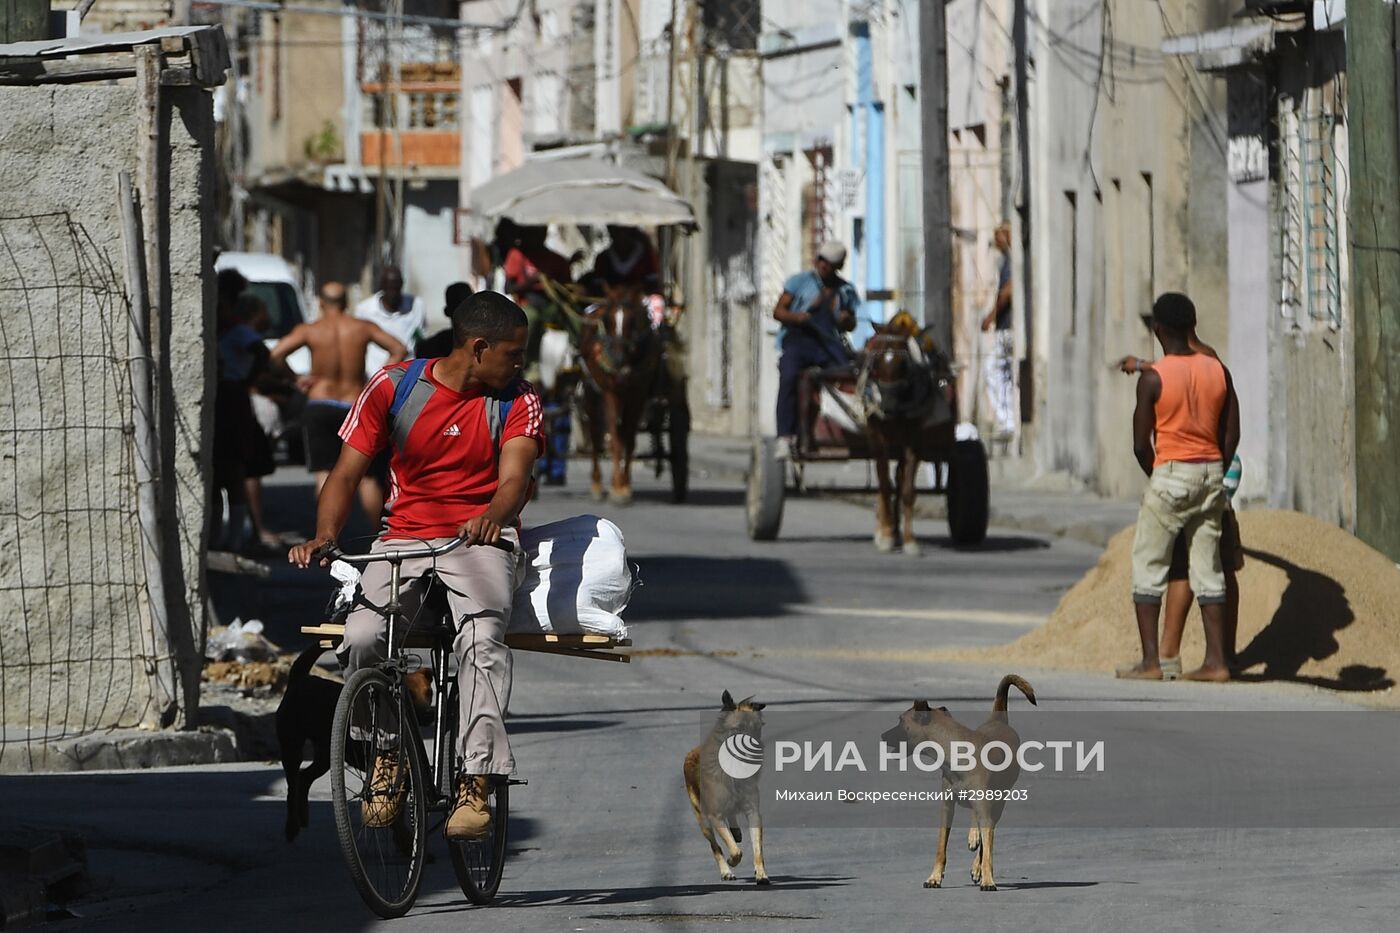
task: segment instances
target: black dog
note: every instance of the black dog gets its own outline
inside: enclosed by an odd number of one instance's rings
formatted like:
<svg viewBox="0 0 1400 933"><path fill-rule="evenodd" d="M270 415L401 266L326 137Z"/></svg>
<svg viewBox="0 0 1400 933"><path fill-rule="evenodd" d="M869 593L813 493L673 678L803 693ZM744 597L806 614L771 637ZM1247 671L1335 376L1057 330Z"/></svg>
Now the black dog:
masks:
<svg viewBox="0 0 1400 933"><path fill-rule="evenodd" d="M309 822L309 791L312 784L329 770L332 724L343 684L310 674L311 669L324 651L318 644L301 652L291 667L285 693L276 715L277 736L287 787L287 810L285 836L291 842ZM421 721L432 713L432 677L426 669L407 674L406 685ZM364 771L366 763L361 760L363 747L360 742L347 743L347 764ZM312 746L312 761L302 769L303 747L308 741Z"/></svg>

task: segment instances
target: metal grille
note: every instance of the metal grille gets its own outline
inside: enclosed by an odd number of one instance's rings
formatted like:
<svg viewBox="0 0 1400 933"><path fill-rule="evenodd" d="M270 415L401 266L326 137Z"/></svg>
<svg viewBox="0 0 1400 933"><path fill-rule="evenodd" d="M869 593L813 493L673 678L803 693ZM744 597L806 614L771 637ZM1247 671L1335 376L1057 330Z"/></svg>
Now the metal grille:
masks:
<svg viewBox="0 0 1400 933"><path fill-rule="evenodd" d="M1329 107L1324 107L1324 91L1314 88L1305 96L1306 108L1303 123L1302 151L1304 163L1305 195L1304 201L1309 303L1309 316L1335 327L1341 324L1341 289L1339 256L1336 157L1334 142L1335 118Z"/></svg>
<svg viewBox="0 0 1400 933"><path fill-rule="evenodd" d="M1299 319L1304 296L1303 199L1303 179L1298 115L1289 98L1282 98L1279 112L1279 156L1280 182L1279 186L1280 284L1280 313L1295 324Z"/></svg>
<svg viewBox="0 0 1400 933"><path fill-rule="evenodd" d="M1342 324L1342 296L1336 139L1337 120L1336 84L1323 88L1307 88L1301 101L1288 97L1280 99L1278 121L1279 125L1280 313L1298 327L1309 320L1337 328Z"/></svg>
<svg viewBox="0 0 1400 933"><path fill-rule="evenodd" d="M132 416L130 321L124 288L109 256L65 213L0 218L0 411L0 683L0 755L7 757L40 742L138 723L174 697L153 698L152 670L169 661L168 653L154 649L139 528Z"/></svg>
<svg viewBox="0 0 1400 933"><path fill-rule="evenodd" d="M786 221L788 216L787 184L786 173L790 160L777 156L764 159L760 165L759 188L761 263L760 303L765 307L771 307L781 294L783 284L789 272L787 260L788 240Z"/></svg>
<svg viewBox="0 0 1400 933"><path fill-rule="evenodd" d="M807 196L804 208L804 225L807 235L804 243L806 250L802 264L804 268L810 266L822 244L833 238L835 227L834 211L837 179L833 167L833 155L830 147L822 147L805 151L812 173L812 180L806 191Z"/></svg>
<svg viewBox="0 0 1400 933"><path fill-rule="evenodd" d="M722 45L732 50L755 50L760 29L760 3L756 0L706 0L701 5L704 26L708 44L712 49Z"/></svg>

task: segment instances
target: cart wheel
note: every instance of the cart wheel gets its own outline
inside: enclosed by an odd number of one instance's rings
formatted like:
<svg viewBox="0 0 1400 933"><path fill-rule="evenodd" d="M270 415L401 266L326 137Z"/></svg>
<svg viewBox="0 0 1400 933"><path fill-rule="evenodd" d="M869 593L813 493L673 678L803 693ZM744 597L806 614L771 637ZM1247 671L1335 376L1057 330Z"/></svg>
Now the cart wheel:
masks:
<svg viewBox="0 0 1400 933"><path fill-rule="evenodd" d="M980 440L956 441L948 464L947 489L947 513L950 536L955 544L962 546L978 544L985 538L989 520L989 487L987 457L985 448Z"/></svg>
<svg viewBox="0 0 1400 933"><path fill-rule="evenodd" d="M689 476L688 437L690 430L690 414L687 401L683 397L671 405L668 416L669 463L671 472L672 498L674 503L684 503L687 497Z"/></svg>
<svg viewBox="0 0 1400 933"><path fill-rule="evenodd" d="M765 437L754 440L748 477L746 504L748 531L751 540L776 540L781 524L785 487L785 464L776 457L776 439Z"/></svg>

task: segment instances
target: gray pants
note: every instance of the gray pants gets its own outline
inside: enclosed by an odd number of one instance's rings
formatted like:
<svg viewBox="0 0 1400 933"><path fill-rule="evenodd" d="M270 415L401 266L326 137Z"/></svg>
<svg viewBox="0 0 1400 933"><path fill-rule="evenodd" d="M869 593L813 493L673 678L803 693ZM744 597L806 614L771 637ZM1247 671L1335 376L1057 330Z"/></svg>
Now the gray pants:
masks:
<svg viewBox="0 0 1400 933"><path fill-rule="evenodd" d="M494 547L462 547L441 557L409 560L402 563L400 598L403 610L395 625L395 638L401 642L409 628L404 622L416 619L424 588L423 575L432 570L447 589L451 616L458 626L453 649L458 664L459 710L458 750L464 760L463 773L475 775L510 775L515 767L503 721L511 690L512 658L504 640L514 592L523 580L525 561L514 528L502 532L517 548L513 554ZM387 563L368 564L360 580L362 599L371 605L358 605L348 616L339 655L347 674L385 659L387 649L387 620L370 606L382 607L389 602L391 571ZM371 550L377 552L396 546L439 545L451 539L439 538L421 542L376 540Z"/></svg>

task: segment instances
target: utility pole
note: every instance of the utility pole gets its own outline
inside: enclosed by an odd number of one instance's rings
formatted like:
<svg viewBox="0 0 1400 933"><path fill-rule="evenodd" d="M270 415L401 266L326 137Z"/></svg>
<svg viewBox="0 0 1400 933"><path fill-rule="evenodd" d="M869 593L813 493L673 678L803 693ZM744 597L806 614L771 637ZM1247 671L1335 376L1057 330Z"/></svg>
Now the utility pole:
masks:
<svg viewBox="0 0 1400 933"><path fill-rule="evenodd" d="M398 123L398 68L396 57L402 25L403 0L385 0L384 7L386 18L381 21L381 58L377 134L379 151L378 180L376 202L376 243L375 270L377 279L386 266L399 262L403 199L402 157ZM393 188L389 176L389 162L392 157L398 159Z"/></svg>
<svg viewBox="0 0 1400 933"><path fill-rule="evenodd" d="M671 0L669 27L666 126L666 184L673 192L676 188L676 166L679 142L675 117L677 52L677 5L680 0ZM661 230L661 266L666 286L671 283L675 234L669 226Z"/></svg>
<svg viewBox="0 0 1400 933"><path fill-rule="evenodd" d="M672 0L672 15L670 32L667 121L667 186L693 204L692 182L694 177L695 147L699 141L703 118L697 118L697 95L702 94L697 79L701 65L698 61L696 16L698 5L694 0ZM684 301L684 284L679 274L678 237L671 227L663 231L663 270L672 300ZM686 171L681 175L681 152L683 145L686 149ZM687 139L693 128L695 135Z"/></svg>
<svg viewBox="0 0 1400 933"><path fill-rule="evenodd" d="M1392 373L1400 353L1400 313L1394 298L1400 291L1400 129L1396 106L1400 105L1400 72L1397 68L1400 38L1400 7L1378 0L1353 0L1348 4L1345 34L1349 123L1352 136L1349 148L1351 281L1354 326L1356 517L1356 536L1394 560L1400 560L1400 489L1394 481L1394 466L1400 459L1400 383Z"/></svg>
<svg viewBox="0 0 1400 933"><path fill-rule="evenodd" d="M1020 295L1023 311L1025 355L1019 374L1021 422L1026 424L1032 420L1034 397L1033 363L1034 357L1033 272L1030 234L1032 229L1032 187L1028 119L1028 53L1026 0L1015 0L1012 27L1015 64L1016 135L1018 152L1020 184L1020 240L1022 261L1020 275L1013 278L1015 292Z"/></svg>
<svg viewBox="0 0 1400 933"><path fill-rule="evenodd" d="M924 324L930 328L938 346L946 352L952 350L952 306L951 295L952 253L948 137L947 41L945 0L921 0L919 29L920 45L920 105L922 129L922 158L924 250Z"/></svg>
<svg viewBox="0 0 1400 933"><path fill-rule="evenodd" d="M388 198L387 163L388 156L387 135L388 109L391 105L388 93L390 64L388 34L388 20L381 22L378 103L376 115L376 141L378 149L378 180L376 189L375 242L374 269L377 282L387 264L386 253Z"/></svg>

